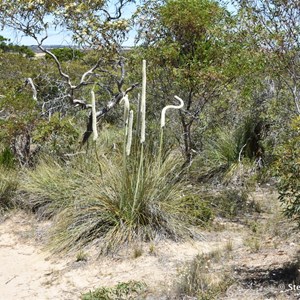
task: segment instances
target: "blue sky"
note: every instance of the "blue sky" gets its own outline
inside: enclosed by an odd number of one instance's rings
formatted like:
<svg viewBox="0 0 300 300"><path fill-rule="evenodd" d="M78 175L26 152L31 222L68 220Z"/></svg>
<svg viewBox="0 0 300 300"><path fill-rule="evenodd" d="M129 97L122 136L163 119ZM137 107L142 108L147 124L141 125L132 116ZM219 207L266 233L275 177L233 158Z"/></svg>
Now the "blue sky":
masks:
<svg viewBox="0 0 300 300"><path fill-rule="evenodd" d="M43 43L46 45L72 45L71 37L71 33L63 29L59 29L49 28L48 33L48 39ZM11 43L22 45L36 45L35 39L28 37L24 36L22 33L9 28L5 28L4 30L0 30L0 34L6 38L10 39ZM124 17L129 18L135 10L135 6L136 5L132 4L128 6L124 12ZM124 44L124 46L132 46L134 43L134 37L135 33L133 30L129 35L128 40ZM231 11L234 11L234 9L230 4L227 8Z"/></svg>
<svg viewBox="0 0 300 300"><path fill-rule="evenodd" d="M55 29L50 27L48 31L48 37L44 44L47 45L72 45L71 37L71 33L61 28ZM0 34L6 38L10 39L10 42L21 45L36 45L36 41L33 38L25 36L23 33L9 28L5 28L4 30L0 30ZM133 13L136 5L132 4L127 5L123 16L128 19ZM131 32L128 39L124 44L125 46L129 45L133 45L134 41L134 37L135 33ZM52 21L49 19L49 23Z"/></svg>

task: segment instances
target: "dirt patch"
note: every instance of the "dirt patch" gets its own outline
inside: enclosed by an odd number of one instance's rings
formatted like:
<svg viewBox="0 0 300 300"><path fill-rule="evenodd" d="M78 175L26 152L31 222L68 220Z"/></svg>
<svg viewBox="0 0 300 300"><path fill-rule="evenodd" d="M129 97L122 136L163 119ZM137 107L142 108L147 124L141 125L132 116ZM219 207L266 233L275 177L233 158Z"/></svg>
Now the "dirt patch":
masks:
<svg viewBox="0 0 300 300"><path fill-rule="evenodd" d="M117 255L98 258L96 248L87 248L77 252L54 256L45 249L48 228L51 227L51 222L38 222L33 215L18 211L12 213L0 223L0 263L1 267L0 280L0 298L5 300L24 299L35 299L39 300L54 299L80 299L81 294L100 287L111 287L121 282L127 282L131 280L145 282L148 288L145 299L159 300L166 299L172 300L179 299L174 292L179 275L183 268L194 260L198 254L216 251L229 253L223 261L216 265L211 265L211 271L221 275L223 270L230 270L233 283L219 299L297 299L300 287L298 279L298 249L299 233L295 229L291 221L285 219L279 214L277 196L261 189L251 197L260 202L263 212L259 215L249 216L245 219L235 222L223 219L215 219L215 225L209 230L201 232L202 240L193 242L177 243L170 241L157 241L136 245L121 252Z"/></svg>
<svg viewBox="0 0 300 300"><path fill-rule="evenodd" d="M113 257L102 257L98 259L93 249L87 249L83 250L88 261L78 261L78 253L73 253L61 256L53 256L48 252L44 250L43 233L50 223L36 221L32 215L28 215L23 212L16 212L0 224L0 263L2 271L0 275L0 293L2 298L7 300L18 299L79 299L82 293L103 286L113 286L120 282L125 282L130 280L143 281L147 284L149 292L148 297L154 299L155 295L165 294L172 290L174 281L181 266L185 263L191 261L197 254L209 252L223 247L225 242L230 237L237 245L242 243L241 237L236 238L232 231L215 233L211 232L203 233L204 241L178 243L167 241L160 241L136 246L142 255L134 259L135 248L128 249Z"/></svg>

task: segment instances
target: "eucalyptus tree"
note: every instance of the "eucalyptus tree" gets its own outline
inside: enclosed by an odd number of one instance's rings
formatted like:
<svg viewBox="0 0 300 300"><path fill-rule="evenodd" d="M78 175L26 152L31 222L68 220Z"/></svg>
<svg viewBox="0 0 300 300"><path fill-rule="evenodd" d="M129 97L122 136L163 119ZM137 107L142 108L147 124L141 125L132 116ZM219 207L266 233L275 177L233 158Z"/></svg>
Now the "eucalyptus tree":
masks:
<svg viewBox="0 0 300 300"><path fill-rule="evenodd" d="M247 53L243 53L243 42L237 32L234 18L220 2L211 0L191 0L187 1L181 0L149 1L139 8L136 16L138 31L139 50L142 56L147 57L150 65L148 73L149 74L148 87L151 83L151 88L148 88L149 92L153 91L153 103L162 103L173 94L178 94L185 101L185 107L180 112L180 119L183 135L184 152L188 163L192 160L193 153L199 151L194 134L196 128L202 127L203 131L208 125L201 119L201 115L206 107L213 104L222 97L228 87L239 75L247 64L249 57ZM216 116L211 119L216 119Z"/></svg>
<svg viewBox="0 0 300 300"><path fill-rule="evenodd" d="M52 1L46 0L0 0L0 23L2 27L9 27L35 39L38 48L53 59L64 86L62 101L67 101L72 106L92 110L88 100L85 96L91 94L86 91L93 88L98 92L105 91L105 100L101 102L102 108L97 110L96 114L98 120L115 107L123 97L133 89L137 84L128 85L125 81L125 65L121 46L125 39L130 28L129 23L123 16L124 9L134 0L118 0L114 1L102 0L76 1L72 0L56 0ZM47 41L49 29L53 27L59 29L63 28L72 33L73 46L84 48L95 51L96 58L93 65L87 66L85 70L75 76L71 76L58 57L44 46ZM91 123L92 117L90 112L87 124L87 129L83 139L84 143L92 133ZM112 85L108 86L104 83L107 77L113 80ZM37 101L43 101L37 94Z"/></svg>
<svg viewBox="0 0 300 300"><path fill-rule="evenodd" d="M232 1L238 6L240 25L245 34L252 42L252 47L265 54L269 69L269 76L277 84L274 88L280 96L278 98L283 98L282 92L284 86L289 92L289 98L293 104L293 108L289 110L289 115L300 114L300 21L300 8L299 1L295 0L237 0Z"/></svg>

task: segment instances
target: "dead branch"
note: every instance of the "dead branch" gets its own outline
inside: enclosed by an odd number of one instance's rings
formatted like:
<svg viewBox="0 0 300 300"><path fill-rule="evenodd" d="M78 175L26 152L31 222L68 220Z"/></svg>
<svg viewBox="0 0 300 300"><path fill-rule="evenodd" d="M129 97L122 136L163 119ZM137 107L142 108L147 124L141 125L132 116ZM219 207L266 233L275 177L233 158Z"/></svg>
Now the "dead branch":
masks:
<svg viewBox="0 0 300 300"><path fill-rule="evenodd" d="M124 96L130 92L136 87L140 84L139 83L135 83L124 92L122 92L118 93L115 97L110 100L105 107L100 110L101 111L96 112L96 117L97 121L98 121L111 110L121 101ZM82 146L87 142L93 131L92 124L92 115L90 112L89 117L87 124L87 127L82 139L81 146Z"/></svg>

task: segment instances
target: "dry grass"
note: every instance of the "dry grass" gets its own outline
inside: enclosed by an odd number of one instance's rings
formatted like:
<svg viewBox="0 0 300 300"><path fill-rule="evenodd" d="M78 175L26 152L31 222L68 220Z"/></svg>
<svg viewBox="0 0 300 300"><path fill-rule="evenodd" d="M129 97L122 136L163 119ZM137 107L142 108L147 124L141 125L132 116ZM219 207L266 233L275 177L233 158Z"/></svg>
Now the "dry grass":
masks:
<svg viewBox="0 0 300 300"><path fill-rule="evenodd" d="M141 173L134 158L124 166L122 155L116 152L108 159L102 152L96 154L77 156L66 164L59 164L49 158L42 160L35 170L26 171L22 184L22 188L27 194L24 203L36 211L42 216L54 218L54 225L51 231L51 248L55 251L68 250L72 249L77 250L90 243L97 243L101 254L116 251L127 243L151 240L157 237L164 238L170 238L174 240L186 239L191 237L190 225L202 225L210 219L209 209L202 203L200 198L193 195L191 186L187 186L185 181L180 178L179 174L182 163L180 156L175 153L168 155L162 164L158 163L157 159L150 155L145 154L145 162Z"/></svg>
<svg viewBox="0 0 300 300"><path fill-rule="evenodd" d="M222 266L222 261L228 256L228 252L226 250L218 250L205 254L197 255L194 259L181 273L177 287L177 297L184 300L184 297L195 297L195 299L220 299L221 296L233 282L229 270L226 271ZM217 270L216 265L221 265Z"/></svg>

